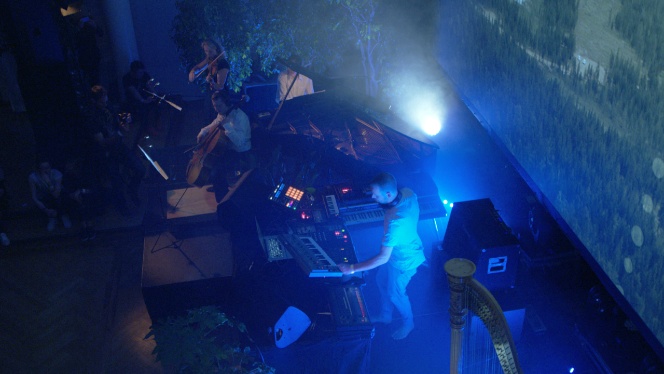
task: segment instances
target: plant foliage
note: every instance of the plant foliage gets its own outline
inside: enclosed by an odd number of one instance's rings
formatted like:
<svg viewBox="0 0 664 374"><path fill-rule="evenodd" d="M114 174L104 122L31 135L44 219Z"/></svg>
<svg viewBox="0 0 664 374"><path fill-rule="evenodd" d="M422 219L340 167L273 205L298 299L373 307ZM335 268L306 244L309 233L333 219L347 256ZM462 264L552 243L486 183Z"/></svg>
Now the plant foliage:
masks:
<svg viewBox="0 0 664 374"><path fill-rule="evenodd" d="M237 1L223 0L212 1L200 0L178 0L176 4L179 13L174 20L171 35L179 50L183 68L187 69L199 61L203 56L200 42L204 39L212 39L219 42L225 50L231 69L228 79L230 88L237 92L245 81L257 70L269 76L277 71L276 58L285 59L292 55L299 55L305 64L320 72L330 62L338 61L337 49L329 48L333 41L332 25L331 21L334 17L334 11L326 3L319 1L294 1L274 0L255 2L244 0ZM332 17L319 17L323 13Z"/></svg>
<svg viewBox="0 0 664 374"><path fill-rule="evenodd" d="M258 71L269 76L277 71L277 58L286 59L292 55L300 56L305 67L318 73L341 66L340 75L349 74L347 67L350 63L343 58L351 51L362 66L366 93L375 96L379 91L385 71L386 61L391 60L392 64L403 56L396 53L404 44L418 44L423 40L430 41L434 30L426 27L436 23L437 2L432 0L415 0L406 4L397 0L268 0L258 1L236 0L178 0L176 4L179 13L175 18L172 29L172 38L179 49L182 63L186 69L199 61L203 55L199 44L202 39L209 38L219 41L225 49L231 68L228 81L231 88L237 92L245 80Z"/></svg>
<svg viewBox="0 0 664 374"><path fill-rule="evenodd" d="M172 317L157 321L151 328L145 339L154 338L156 346L152 353L166 368L172 368L181 373L274 373L274 369L255 359L250 348L241 346L240 337L247 332L245 325L227 316L214 306L206 306L200 308L189 310L186 316Z"/></svg>

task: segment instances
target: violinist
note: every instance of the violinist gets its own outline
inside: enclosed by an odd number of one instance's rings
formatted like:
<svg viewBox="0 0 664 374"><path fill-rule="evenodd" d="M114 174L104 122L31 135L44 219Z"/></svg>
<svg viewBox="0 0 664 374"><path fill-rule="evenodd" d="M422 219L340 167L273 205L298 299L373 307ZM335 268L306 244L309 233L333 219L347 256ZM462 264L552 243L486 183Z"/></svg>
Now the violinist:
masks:
<svg viewBox="0 0 664 374"><path fill-rule="evenodd" d="M110 180L111 188L108 192L109 198L123 216L131 215L126 201L125 192L136 207L141 203L138 195L140 184L146 172L145 167L134 151L125 145L123 138L127 130L125 126L131 122L131 117L128 113L115 114L109 109L107 92L104 87L97 85L91 88L90 94L92 100L85 113L86 122L93 145L89 151L89 161L93 163L91 167L95 175L98 185L102 185L102 178Z"/></svg>
<svg viewBox="0 0 664 374"><path fill-rule="evenodd" d="M136 132L133 144L136 145L146 135L157 135L159 132L159 113L157 107L157 103L149 92L154 92L155 86L154 81L146 70L144 65L140 60L136 60L130 63L130 71L123 76L122 81L126 98L126 111L132 113L133 120L137 123L138 129Z"/></svg>
<svg viewBox="0 0 664 374"><path fill-rule="evenodd" d="M206 81L209 85L212 91L225 90L227 76L230 70L230 66L225 57L225 52L217 43L209 39L207 39L201 42L201 46L206 56L203 60L193 67L189 73L189 82L192 82L201 75L206 74Z"/></svg>

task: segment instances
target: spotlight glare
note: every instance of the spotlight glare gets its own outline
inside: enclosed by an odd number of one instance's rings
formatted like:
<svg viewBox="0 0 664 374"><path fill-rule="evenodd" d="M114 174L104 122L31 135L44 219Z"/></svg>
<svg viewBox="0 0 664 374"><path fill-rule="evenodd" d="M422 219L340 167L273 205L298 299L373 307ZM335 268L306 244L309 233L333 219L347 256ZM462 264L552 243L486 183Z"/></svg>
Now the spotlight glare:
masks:
<svg viewBox="0 0 664 374"><path fill-rule="evenodd" d="M448 200L446 199L444 199L443 202L444 205L447 205L448 204Z"/></svg>
<svg viewBox="0 0 664 374"><path fill-rule="evenodd" d="M404 100L400 102L395 111L406 122L418 128L428 136L433 136L438 134L442 129L445 116L444 100L442 98L440 93L432 90L424 89L420 86L417 91L409 92L404 92Z"/></svg>
<svg viewBox="0 0 664 374"><path fill-rule="evenodd" d="M575 369L576 368L572 367L569 369L569 373L571 373L569 374L574 373Z"/></svg>
<svg viewBox="0 0 664 374"><path fill-rule="evenodd" d="M449 204L450 208L451 208L455 205L452 203Z"/></svg>
<svg viewBox="0 0 664 374"><path fill-rule="evenodd" d="M422 130L427 134L431 136L437 135L440 132L441 128L441 124L439 120L433 117L428 117L423 120Z"/></svg>

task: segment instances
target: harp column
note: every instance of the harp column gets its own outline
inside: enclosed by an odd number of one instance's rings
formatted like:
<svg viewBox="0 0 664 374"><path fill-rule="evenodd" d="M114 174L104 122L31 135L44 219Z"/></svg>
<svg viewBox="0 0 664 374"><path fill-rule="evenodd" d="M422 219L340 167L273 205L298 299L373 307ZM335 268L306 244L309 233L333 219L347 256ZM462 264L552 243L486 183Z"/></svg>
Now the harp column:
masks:
<svg viewBox="0 0 664 374"><path fill-rule="evenodd" d="M466 287L467 283L472 277L476 270L475 264L469 260L461 258L454 258L447 261L444 266L450 291L450 305L449 309L450 317L451 334L450 355L450 374L456 374L460 372L462 349L463 330L466 320L467 311L466 292Z"/></svg>

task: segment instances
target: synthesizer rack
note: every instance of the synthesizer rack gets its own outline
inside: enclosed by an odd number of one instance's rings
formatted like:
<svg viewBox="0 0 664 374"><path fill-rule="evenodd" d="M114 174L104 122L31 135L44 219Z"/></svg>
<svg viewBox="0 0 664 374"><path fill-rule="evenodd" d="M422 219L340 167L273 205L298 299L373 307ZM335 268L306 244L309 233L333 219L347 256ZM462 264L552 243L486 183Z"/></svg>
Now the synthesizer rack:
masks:
<svg viewBox="0 0 664 374"><path fill-rule="evenodd" d="M288 250L296 260L304 272L311 278L340 277L343 275L336 264L318 244L313 238L305 236L299 236L292 234L283 234L280 237Z"/></svg>
<svg viewBox="0 0 664 374"><path fill-rule="evenodd" d="M382 225L384 218L384 209L380 207L378 203L366 200L355 202L353 204L341 205L333 194L325 197L328 208L331 212L334 207L346 226L377 226ZM420 220L425 220L433 218L445 217L447 214L445 208L437 195L425 195L423 196L418 196L418 201L420 209Z"/></svg>
<svg viewBox="0 0 664 374"><path fill-rule="evenodd" d="M327 293L330 309L337 332L353 332L364 331L372 333L374 328L369 316L364 299L364 295L360 286L352 285L343 285L341 286L331 286L327 288Z"/></svg>
<svg viewBox="0 0 664 374"><path fill-rule="evenodd" d="M363 279L352 276L343 276L336 264L344 262L356 263L357 259L351 238L342 219L335 214L330 214L329 207L324 195L311 195L305 192L295 210L291 208L296 205L286 206L276 198L272 201L287 208L289 215L278 220L278 226L270 225L271 229L264 233L257 218L257 229L269 261L286 260L293 259L308 278L322 288L334 332L343 336L360 336L369 338L373 335L374 327L369 317L362 288ZM281 230L274 230L277 226Z"/></svg>
<svg viewBox="0 0 664 374"><path fill-rule="evenodd" d="M382 226L384 218L384 210L371 198L371 194L367 187L363 188L347 183L327 187L324 191L324 199L327 215L341 218L346 227L361 228ZM438 190L432 179L424 173L415 173L404 179L412 185L412 190L417 194L420 211L420 221L445 217L447 212L438 194Z"/></svg>
<svg viewBox="0 0 664 374"><path fill-rule="evenodd" d="M288 232L279 236L283 244L307 275L312 278L341 277L342 275L336 264L344 262L355 263L357 260L351 238L341 220L333 219L323 223L308 222L303 220L294 220L287 222Z"/></svg>

